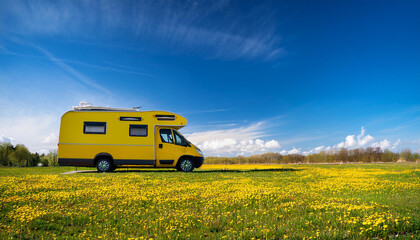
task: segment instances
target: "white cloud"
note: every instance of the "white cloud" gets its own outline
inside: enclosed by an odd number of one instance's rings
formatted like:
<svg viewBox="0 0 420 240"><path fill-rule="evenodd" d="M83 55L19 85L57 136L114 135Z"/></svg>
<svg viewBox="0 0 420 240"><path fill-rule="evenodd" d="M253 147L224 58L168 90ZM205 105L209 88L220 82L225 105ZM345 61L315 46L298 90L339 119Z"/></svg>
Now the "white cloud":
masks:
<svg viewBox="0 0 420 240"><path fill-rule="evenodd" d="M320 146L313 149L315 150L313 151L318 152L323 151L327 151L331 150L331 147L330 146L326 147L324 146Z"/></svg>
<svg viewBox="0 0 420 240"><path fill-rule="evenodd" d="M397 148L401 141L399 138L392 146L391 149L394 150Z"/></svg>
<svg viewBox="0 0 420 240"><path fill-rule="evenodd" d="M269 140L271 141L266 141L265 144L266 147L269 148L278 148L280 147L280 143L279 145L278 141L274 140Z"/></svg>
<svg viewBox="0 0 420 240"><path fill-rule="evenodd" d="M383 140L378 142L371 143L371 147L377 148L375 147L379 147L384 150L385 149L387 149L396 150L401 141L399 139L393 143L386 139Z"/></svg>
<svg viewBox="0 0 420 240"><path fill-rule="evenodd" d="M300 152L300 149L293 148L293 149L288 151L287 153L290 154L300 154L301 150Z"/></svg>
<svg viewBox="0 0 420 240"><path fill-rule="evenodd" d="M52 151L50 150L52 149L41 149L37 151L37 153L42 154L47 154Z"/></svg>
<svg viewBox="0 0 420 240"><path fill-rule="evenodd" d="M384 140L379 142L375 142L371 144L371 146L377 148L375 147L380 147L382 149L387 149L391 146L391 142L386 139Z"/></svg>
<svg viewBox="0 0 420 240"><path fill-rule="evenodd" d="M61 116L67 111L71 109L72 101L68 99L63 99L61 103L51 102L45 101L36 102L32 100L33 105L29 106L25 103L1 99L5 104L0 106L0 141L5 140L10 140L12 144L23 144L32 152L45 153L57 149L58 138L59 134L60 120ZM106 102L101 97L97 97L95 102ZM97 104L101 106L106 104ZM68 106L63 106L64 104Z"/></svg>
<svg viewBox="0 0 420 240"><path fill-rule="evenodd" d="M275 140L264 140L260 139L264 136L262 129L263 122L259 122L245 127L240 127L231 129L199 132L191 134L185 134L188 139L202 150L206 155L213 156L224 156L247 155L260 154L266 152L275 151L280 148L279 142Z"/></svg>
<svg viewBox="0 0 420 240"><path fill-rule="evenodd" d="M345 141L339 143L332 146L327 146L322 145L303 152L306 156L308 154L318 153L322 151L329 151L333 149L347 148L351 149L363 147L379 147L382 149L387 149L396 150L399 145L401 141L399 139L393 143L386 139L380 141L372 142L375 138L370 135L365 135L366 131L364 127L361 127L361 131L359 135L355 136L356 135L348 135L345 139Z"/></svg>
<svg viewBox="0 0 420 240"><path fill-rule="evenodd" d="M25 145L32 152L39 152L43 149L53 150L57 148L57 138L59 127L59 119L60 115L56 116L52 114L44 114L28 116L23 115L19 114L12 118L8 118L0 117L0 132L5 134L7 136L11 136L7 139L14 139L13 143L15 144L20 143Z"/></svg>
<svg viewBox="0 0 420 240"><path fill-rule="evenodd" d="M302 154L301 149L299 148L294 147L293 149L289 150L282 150L279 152L281 155L296 154ZM306 154L306 152L303 152L303 154Z"/></svg>
<svg viewBox="0 0 420 240"><path fill-rule="evenodd" d="M364 127L361 127L361 133L355 139L355 135L348 135L345 140L344 142L341 142L335 145L334 148L354 148L363 147L367 144L373 141L374 141L374 137L373 137L370 135L364 136L365 132L365 131Z"/></svg>
<svg viewBox="0 0 420 240"><path fill-rule="evenodd" d="M0 142L8 142L13 144L15 141L13 138L7 137L3 135L0 135Z"/></svg>
<svg viewBox="0 0 420 240"><path fill-rule="evenodd" d="M319 146L309 150L310 151L304 151L303 154L306 155L316 153L318 153L322 151L330 151L332 148L329 146L326 147L322 145L323 146Z"/></svg>
<svg viewBox="0 0 420 240"><path fill-rule="evenodd" d="M379 141L373 142L375 138L370 135L366 135L366 131L364 127L361 127L360 135L350 135L346 136L345 141L339 143L332 146L327 146L323 145L304 151L299 148L294 147L288 150L284 149L280 150L280 143L276 140L260 140L264 137L263 128L264 122L260 122L249 126L223 130L209 131L190 134L186 134L188 139L204 151L206 155L217 156L224 156L245 155L260 154L266 152L278 152L283 155L292 154L302 154L306 155L343 148L347 148L351 149L363 147L381 147L381 149L387 149L396 150L401 141L399 139L393 143L386 139Z"/></svg>
<svg viewBox="0 0 420 240"><path fill-rule="evenodd" d="M51 133L46 137L45 137L43 141L42 142L42 143L49 144L57 144L58 142L58 135L54 134L55 133Z"/></svg>

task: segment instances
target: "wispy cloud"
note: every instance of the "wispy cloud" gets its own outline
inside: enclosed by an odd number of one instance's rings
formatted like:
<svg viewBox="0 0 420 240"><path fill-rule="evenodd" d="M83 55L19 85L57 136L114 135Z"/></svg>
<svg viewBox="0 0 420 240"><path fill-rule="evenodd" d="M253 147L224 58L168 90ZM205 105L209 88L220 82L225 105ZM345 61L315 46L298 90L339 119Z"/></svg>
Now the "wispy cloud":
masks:
<svg viewBox="0 0 420 240"><path fill-rule="evenodd" d="M277 33L273 10L261 3L256 3L254 7L238 14L237 10L240 3L227 1L170 2L166 1L138 1L122 2L110 0L102 1L7 1L0 11L0 15L4 15L2 27L7 31L25 35L63 35L82 36L88 39L97 38L108 39L116 33L136 38L146 49L150 46L177 54L189 54L200 55L208 58L231 59L258 59L267 60L276 59L285 55L286 51L281 44L282 37ZM216 25L214 19L218 19ZM102 44L103 40L97 43Z"/></svg>
<svg viewBox="0 0 420 240"><path fill-rule="evenodd" d="M385 132L383 133L390 132L396 132L408 127L409 126L396 126L398 127L388 128L380 130L380 132Z"/></svg>
<svg viewBox="0 0 420 240"><path fill-rule="evenodd" d="M55 58L50 52L43 48L38 46L33 46L45 55L52 62L71 75L76 79L85 84L88 86L92 87L104 93L108 94L112 93L110 91L101 85L92 80L88 77L73 68L67 64L60 60Z"/></svg>
<svg viewBox="0 0 420 240"><path fill-rule="evenodd" d="M5 52L9 52L4 46L0 44L0 49L4 51Z"/></svg>
<svg viewBox="0 0 420 240"><path fill-rule="evenodd" d="M257 58L268 60L286 55L286 50L282 47L278 47L281 39L276 36L271 32L266 32L237 34L226 31L219 31L210 29L200 28L189 26L181 26L172 24L170 25L165 25L158 29L158 33L163 34L170 32L175 49L195 51L201 51L211 58L237 59L242 58L250 59Z"/></svg>
<svg viewBox="0 0 420 240"><path fill-rule="evenodd" d="M179 113L182 114L191 114L206 113L224 112L231 110L229 109L210 109L206 110L203 110L191 111Z"/></svg>
<svg viewBox="0 0 420 240"><path fill-rule="evenodd" d="M325 136L297 136L293 137L289 137L285 139L279 141L283 145L288 145L305 142L308 141L316 140L318 139L325 138Z"/></svg>
<svg viewBox="0 0 420 240"><path fill-rule="evenodd" d="M112 93L106 88L90 78L86 76L69 65L61 59L57 58L50 52L44 48L31 42L25 40L21 38L15 37L8 39L13 42L22 46L28 46L38 51L46 57L49 61L57 66L62 70L79 82L89 87L96 89L96 90L106 94ZM8 54L20 55L21 56L39 58L39 56L35 56L24 54L16 53L9 51Z"/></svg>
<svg viewBox="0 0 420 240"><path fill-rule="evenodd" d="M127 66L126 68L121 68L112 67L101 65L90 64L79 61L64 59L60 59L56 58L53 60L58 61L60 61L66 63L70 63L82 66L86 66L86 67L99 69L109 71L123 73L137 75L142 76L154 78L152 77L156 77L151 74L145 73L135 69L133 70L127 70Z"/></svg>
<svg viewBox="0 0 420 240"><path fill-rule="evenodd" d="M126 66L120 65L118 65L118 67L111 66L116 64L107 63L106 65L101 65L91 64L79 61L67 59L57 58L55 57L51 58L52 55L49 56L42 52L43 56L37 55L26 54L15 52L10 51L2 46L0 44L0 49L2 49L4 54L7 54L19 56L28 58L41 59L53 60L55 62L61 62L71 64L97 69L114 72L130 74L142 76L151 78L155 78L155 76L151 74L147 73L144 72L138 69ZM39 51L39 45L37 48ZM45 49L42 50L46 51Z"/></svg>

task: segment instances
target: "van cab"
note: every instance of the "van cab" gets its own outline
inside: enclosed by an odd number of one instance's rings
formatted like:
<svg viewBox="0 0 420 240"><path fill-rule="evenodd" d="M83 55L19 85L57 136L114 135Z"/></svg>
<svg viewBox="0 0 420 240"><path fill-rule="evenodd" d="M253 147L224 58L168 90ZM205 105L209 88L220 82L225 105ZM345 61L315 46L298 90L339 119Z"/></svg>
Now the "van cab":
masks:
<svg viewBox="0 0 420 240"><path fill-rule="evenodd" d="M186 139L178 130L187 124L186 118L174 113L163 111L140 111L136 109L124 108L94 107L90 105L81 105L66 113L62 116L61 120L58 149L58 163L63 166L75 166L96 167L99 172L110 172L119 167L141 167L174 168L180 171L191 172L194 168L198 168L204 163L204 157L200 149Z"/></svg>

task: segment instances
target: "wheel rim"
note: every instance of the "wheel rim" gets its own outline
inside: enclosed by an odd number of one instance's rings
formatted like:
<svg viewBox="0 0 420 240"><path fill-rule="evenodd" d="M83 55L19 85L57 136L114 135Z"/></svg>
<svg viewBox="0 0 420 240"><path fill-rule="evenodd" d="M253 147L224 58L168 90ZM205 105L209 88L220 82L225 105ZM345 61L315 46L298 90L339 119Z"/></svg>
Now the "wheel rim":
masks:
<svg viewBox="0 0 420 240"><path fill-rule="evenodd" d="M184 160L181 164L181 169L184 171L189 171L191 169L192 165L191 161L187 160Z"/></svg>
<svg viewBox="0 0 420 240"><path fill-rule="evenodd" d="M109 169L110 165L108 161L100 161L98 165L98 168L102 171L107 171Z"/></svg>

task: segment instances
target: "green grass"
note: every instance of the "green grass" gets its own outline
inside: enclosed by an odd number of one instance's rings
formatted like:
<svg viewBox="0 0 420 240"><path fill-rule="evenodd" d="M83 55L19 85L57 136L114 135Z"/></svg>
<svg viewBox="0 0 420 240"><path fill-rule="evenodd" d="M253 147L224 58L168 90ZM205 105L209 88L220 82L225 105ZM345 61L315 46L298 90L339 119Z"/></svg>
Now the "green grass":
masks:
<svg viewBox="0 0 420 240"><path fill-rule="evenodd" d="M61 167L6 167L0 168L0 177L14 176L33 175L39 175L58 174L76 170L76 168L74 167L63 167L59 166ZM82 168L78 167L77 170L92 170L95 168Z"/></svg>
<svg viewBox="0 0 420 240"><path fill-rule="evenodd" d="M182 173L167 169L120 169L114 173L81 173L65 175L59 173L74 171L75 167L11 168L0 168L0 239L15 238L27 239L46 238L77 239L81 238L128 239L166 239L170 238L189 239L207 238L214 239L284 239L378 239L420 239L420 190L419 165L414 163L400 164L296 165L206 165L192 173Z"/></svg>

